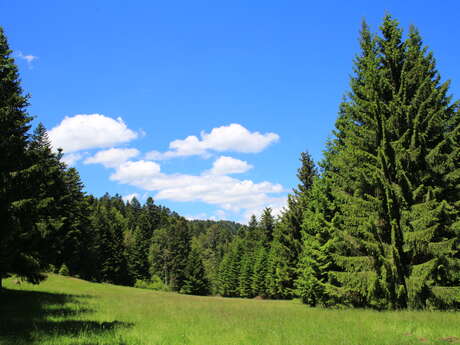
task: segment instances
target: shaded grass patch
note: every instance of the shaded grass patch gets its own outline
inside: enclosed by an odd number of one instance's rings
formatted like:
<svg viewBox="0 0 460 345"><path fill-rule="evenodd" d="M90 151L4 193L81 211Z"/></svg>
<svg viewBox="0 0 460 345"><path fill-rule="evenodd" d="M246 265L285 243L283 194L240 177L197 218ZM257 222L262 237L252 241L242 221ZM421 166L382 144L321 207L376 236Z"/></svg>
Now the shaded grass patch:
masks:
<svg viewBox="0 0 460 345"><path fill-rule="evenodd" d="M108 322L80 319L83 314L90 314L96 311L86 306L85 300L94 297L89 295L54 293L39 291L18 290L4 289L0 294L0 344L8 345L41 343L43 339L63 336L74 337L84 334L88 336L97 336L121 327L129 327L133 324L119 321L112 321Z"/></svg>

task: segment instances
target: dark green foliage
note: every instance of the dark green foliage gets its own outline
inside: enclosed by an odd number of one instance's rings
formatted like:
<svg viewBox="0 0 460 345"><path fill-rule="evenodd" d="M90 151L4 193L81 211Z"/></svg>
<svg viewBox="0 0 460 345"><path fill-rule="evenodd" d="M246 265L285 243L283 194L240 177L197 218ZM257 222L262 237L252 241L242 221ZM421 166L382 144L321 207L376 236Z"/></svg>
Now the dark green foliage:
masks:
<svg viewBox="0 0 460 345"><path fill-rule="evenodd" d="M185 280L185 269L187 265L187 261L190 250L190 235L187 221L181 217L171 217L169 224L162 228L155 231L152 241L149 254L149 259L151 267L151 275L157 275L174 291L180 291L184 284Z"/></svg>
<svg viewBox="0 0 460 345"><path fill-rule="evenodd" d="M90 278L91 263L87 262L89 255L89 248L92 242L90 232L89 207L83 189L79 174L75 168L68 169L60 160L61 153L53 154L46 130L43 125L39 124L34 132L29 149L29 155L33 164L30 170L34 177L35 210L36 225L40 232L42 239L40 248L42 248L41 257L43 263L57 267L66 265L72 274L78 273L82 277Z"/></svg>
<svg viewBox="0 0 460 345"><path fill-rule="evenodd" d="M150 222L150 218L146 212L141 212L136 225L133 231L133 242L130 249L129 256L129 261L130 271L135 279L144 280L148 280L150 276L149 270L148 253L151 242L151 238L153 233L153 228Z"/></svg>
<svg viewBox="0 0 460 345"><path fill-rule="evenodd" d="M309 197L312 186L318 173L315 165L310 155L306 152L302 152L300 159L301 165L298 170L297 176L300 182L297 188L293 190L293 194L288 196L288 204L274 230L274 238L270 246L268 261L267 287L270 296L274 298L289 298L295 295L295 288L294 284L297 278L297 268L302 246L302 223L304 219L306 210L309 205Z"/></svg>
<svg viewBox="0 0 460 345"><path fill-rule="evenodd" d="M333 230L333 221L336 214L336 207L330 191L330 182L328 178L323 177L315 179L306 199L304 214L304 220L302 225L303 243L301 254L299 258L298 269L298 276L296 281L297 293L304 303L314 306L318 304L326 306L336 303L329 295L331 286L328 283L328 273L333 267L333 260L332 256L334 249L334 244L335 238Z"/></svg>
<svg viewBox="0 0 460 345"><path fill-rule="evenodd" d="M240 236L244 238L249 243L256 243L261 240L261 235L262 235L259 230L259 224L255 215L252 215L249 220L248 225L247 227L242 228Z"/></svg>
<svg viewBox="0 0 460 345"><path fill-rule="evenodd" d="M116 208L111 207L109 197L107 196L97 201L92 205L93 209L92 217L92 228L94 232L94 245L93 249L96 260L94 263L95 267L95 279L99 281L125 285L130 285L132 281L129 276L127 267L127 263L123 241L123 235L127 228L127 224L126 220Z"/></svg>
<svg viewBox="0 0 460 345"><path fill-rule="evenodd" d="M329 295L346 304L382 308L424 307L428 304L435 304L442 294L434 295L434 291L441 291L458 285L458 235L458 136L459 126L458 103L452 103L447 95L448 83L441 84L432 54L423 47L418 32L412 27L405 42L396 21L387 15L381 28L382 37L372 35L364 24L361 34L361 55L355 60L355 73L351 81L351 92L343 103L336 125L335 139L330 143L326 157L326 176L332 180L331 193L337 206L333 230L336 240L333 259L337 269L328 272L328 280L334 288L330 288Z"/></svg>
<svg viewBox="0 0 460 345"><path fill-rule="evenodd" d="M201 257L199 250L194 247L190 252L185 269L185 281L180 291L182 293L196 295L207 295L209 292L209 284L206 278L205 273L205 269Z"/></svg>
<svg viewBox="0 0 460 345"><path fill-rule="evenodd" d="M260 246L255 253L255 260L253 269L252 282L252 294L255 296L266 297L269 295L267 289L266 279L267 273L267 250L264 246Z"/></svg>
<svg viewBox="0 0 460 345"><path fill-rule="evenodd" d="M297 259L296 252L291 250L295 246L293 242L292 233L285 223L279 221L275 228L275 235L274 239L271 243L270 249L268 254L267 265L266 283L267 295L273 298L282 299L291 298L294 294L294 281L296 274L296 269Z"/></svg>
<svg viewBox="0 0 460 345"><path fill-rule="evenodd" d="M218 291L220 295L224 296L235 297L239 296L240 275L241 267L241 261L244 250L244 243L240 238L236 238L231 244L227 252L224 256L220 264L218 277L219 281L219 286Z"/></svg>
<svg viewBox="0 0 460 345"><path fill-rule="evenodd" d="M297 177L300 182L297 187L294 191L295 196L300 197L306 195L309 191L314 183L314 179L318 174L316 167L312 158L310 154L306 151L301 153L300 158L301 165L297 173Z"/></svg>
<svg viewBox="0 0 460 345"><path fill-rule="evenodd" d="M202 230L201 234L194 238L196 247L199 248L205 269L206 277L210 284L211 293L217 294L219 289L219 281L218 277L219 273L219 266L225 253L227 252L230 244L234 236L234 231L221 222L210 222L204 223L205 222L199 223L209 227ZM195 220L191 224L197 224Z"/></svg>
<svg viewBox="0 0 460 345"><path fill-rule="evenodd" d="M260 221L258 225L260 237L257 239L260 240L268 248L269 244L273 239L273 234L275 226L275 220L272 214L272 209L268 207L264 209L262 214L260 218Z"/></svg>
<svg viewBox="0 0 460 345"><path fill-rule="evenodd" d="M288 206L285 212L283 213L281 221L286 225L286 229L290 232L289 236L291 242L288 246L295 257L299 257L302 245L302 224L304 220L304 212L307 207L307 200L309 196L309 192L313 184L315 179L318 175L317 169L309 153L305 151L301 153L300 159L301 165L298 170L297 177L300 183L298 185L296 189L294 189L292 194L288 196ZM292 265L297 266L297 262L293 262Z"/></svg>
<svg viewBox="0 0 460 345"><path fill-rule="evenodd" d="M192 236L195 237L199 236L206 232L211 227L216 226L224 232L232 235L236 235L240 230L243 226L241 224L231 221L219 220L221 221L205 220L189 220L188 222Z"/></svg>
<svg viewBox="0 0 460 345"><path fill-rule="evenodd" d="M0 27L0 163L0 222L2 226L0 233L0 289L1 287L1 279L14 273L32 282L39 282L43 277L40 273L40 265L38 247L40 240L40 234L35 226L35 220L33 216L35 208L34 195L30 189L32 185L31 164L27 150L28 150L30 122L32 118L27 114L28 96L23 95L17 69L2 28Z"/></svg>
<svg viewBox="0 0 460 345"><path fill-rule="evenodd" d="M239 276L238 295L241 297L253 297L252 282L253 275L254 259L254 254L252 251L248 251L244 253L241 259Z"/></svg>

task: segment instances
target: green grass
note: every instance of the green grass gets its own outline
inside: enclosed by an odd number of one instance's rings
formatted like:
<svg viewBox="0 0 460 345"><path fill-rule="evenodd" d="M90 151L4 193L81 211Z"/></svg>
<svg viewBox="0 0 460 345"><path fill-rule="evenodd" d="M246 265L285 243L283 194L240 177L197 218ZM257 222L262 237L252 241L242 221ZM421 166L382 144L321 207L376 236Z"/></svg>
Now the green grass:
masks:
<svg viewBox="0 0 460 345"><path fill-rule="evenodd" d="M117 345L172 345L177 344L212 345L247 344L256 345L285 344L289 345L304 344L320 345L325 344L375 345L418 344L447 344L460 341L460 313L448 312L379 312L367 310L329 310L307 307L296 301L270 301L187 296L104 284L91 283L73 278L50 275L46 281L37 286L24 283L17 286L12 279L4 281L5 290L0 295L0 345L38 344L55 345L94 345L98 344Z"/></svg>

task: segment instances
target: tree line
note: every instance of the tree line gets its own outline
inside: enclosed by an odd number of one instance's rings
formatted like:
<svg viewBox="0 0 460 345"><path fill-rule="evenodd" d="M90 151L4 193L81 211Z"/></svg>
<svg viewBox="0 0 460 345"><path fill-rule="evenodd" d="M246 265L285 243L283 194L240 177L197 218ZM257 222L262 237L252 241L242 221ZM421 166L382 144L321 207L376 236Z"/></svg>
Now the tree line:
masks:
<svg viewBox="0 0 460 345"><path fill-rule="evenodd" d="M449 95L449 82L442 82L432 53L425 47L417 30L412 26L406 38L396 19L386 15L378 33L372 33L364 22L360 34L360 54L355 58L349 91L341 104L333 135L327 143L323 160L316 165L307 151L301 153L297 187L293 190L281 215L274 217L270 208L266 208L258 219L253 215L246 226L231 222L189 221L164 207L156 205L150 197L142 206L136 198L125 203L119 195L97 198L85 194L77 170L61 162L62 152L53 152L44 127L40 125L29 135L31 118L26 111L28 100L20 88L18 73L3 33L0 30L0 169L0 220L3 225L0 240L0 278L15 274L33 282L40 282L45 269L78 276L89 280L144 287L152 287L192 294L290 299L297 297L308 305L368 307L378 309L426 308L449 309L460 307L460 136L460 103Z"/></svg>

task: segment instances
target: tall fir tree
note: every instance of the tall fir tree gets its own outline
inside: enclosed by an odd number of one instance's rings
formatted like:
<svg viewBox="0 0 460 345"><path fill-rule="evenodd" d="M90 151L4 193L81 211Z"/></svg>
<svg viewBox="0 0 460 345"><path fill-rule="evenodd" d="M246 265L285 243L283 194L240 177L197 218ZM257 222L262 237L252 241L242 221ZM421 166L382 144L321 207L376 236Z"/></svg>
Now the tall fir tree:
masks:
<svg viewBox="0 0 460 345"><path fill-rule="evenodd" d="M31 215L35 213L34 195L30 195L32 182L30 168L30 162L27 151L31 118L26 111L28 104L28 96L24 95L20 83L18 71L8 45L7 39L2 28L0 27L0 160L0 221L2 225L2 231L0 231L0 289L2 279L12 274L16 274L32 282L39 282L43 277L40 273L40 268L39 252L37 246L40 242L40 234L36 227L35 220Z"/></svg>
<svg viewBox="0 0 460 345"><path fill-rule="evenodd" d="M274 230L273 242L271 242L268 260L268 267L267 286L270 296L278 298L289 298L295 295L295 284L298 272L297 267L302 248L302 224L304 220L304 214L308 205L308 199L311 188L318 173L312 158L308 152L302 152L299 159L301 164L298 169L297 176L299 184L288 197L288 204Z"/></svg>
<svg viewBox="0 0 460 345"><path fill-rule="evenodd" d="M218 278L219 276L219 287L218 292L223 296L232 297L236 297L241 295L239 290L240 284L241 260L243 255L244 249L244 245L242 239L237 237L230 245L227 252L224 256L220 264Z"/></svg>
<svg viewBox="0 0 460 345"><path fill-rule="evenodd" d="M239 276L238 295L241 297L247 297L245 298L253 297L252 288L252 281L254 262L254 254L252 251L246 250L241 259L240 269Z"/></svg>
<svg viewBox="0 0 460 345"><path fill-rule="evenodd" d="M204 265L199 251L197 248L193 248L190 252L188 257L187 262L185 269L185 280L183 285L180 291L182 293L194 295L207 295L209 292L209 283L206 277Z"/></svg>
<svg viewBox="0 0 460 345"><path fill-rule="evenodd" d="M351 92L342 104L334 138L326 155L329 175L333 181L332 193L339 206L340 222L335 222L335 235L339 238L333 260L338 270L329 272L329 280L335 288L330 290L341 302L352 305L385 308L423 307L429 304L439 305L446 304L453 288L458 285L458 276L454 273L458 265L458 234L456 228L458 213L455 203L458 199L458 177L451 173L458 170L453 153L458 151L458 131L459 124L458 103L452 103L447 95L448 83L441 84L432 54L427 52L417 31L412 27L408 38L404 41L398 23L387 14L381 27L382 36L372 35L364 23L361 35L361 54L355 61L355 73L351 81ZM449 185L444 184L446 174L452 178Z"/></svg>
<svg viewBox="0 0 460 345"><path fill-rule="evenodd" d="M252 295L262 297L267 297L268 295L266 280L267 276L267 256L268 258L267 249L263 245L259 245L256 249L255 254L255 259L253 268L252 281Z"/></svg>
<svg viewBox="0 0 460 345"><path fill-rule="evenodd" d="M259 237L258 240L263 242L262 243L268 248L270 244L270 243L273 239L273 235L275 226L275 219L272 214L272 210L270 207L266 207L263 211L258 224L259 233Z"/></svg>
<svg viewBox="0 0 460 345"><path fill-rule="evenodd" d="M301 298L302 302L314 306L318 305L329 306L336 303L329 281L328 273L335 268L334 265L333 255L336 238L333 224L341 217L336 211L336 205L331 194L331 182L326 176L322 176L315 179L306 199L303 215L302 232L302 250L299 256L297 267L297 277L295 282L296 290L296 294Z"/></svg>
<svg viewBox="0 0 460 345"><path fill-rule="evenodd" d="M267 295L272 298L283 299L294 297L294 282L296 278L296 267L298 258L296 254L297 245L292 237L291 229L288 228L287 224L282 221L276 224L274 232L274 238L270 245L268 253L267 264L266 283Z"/></svg>

